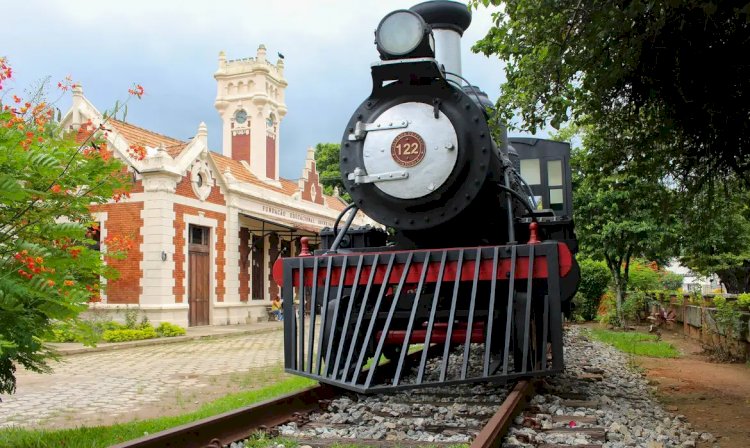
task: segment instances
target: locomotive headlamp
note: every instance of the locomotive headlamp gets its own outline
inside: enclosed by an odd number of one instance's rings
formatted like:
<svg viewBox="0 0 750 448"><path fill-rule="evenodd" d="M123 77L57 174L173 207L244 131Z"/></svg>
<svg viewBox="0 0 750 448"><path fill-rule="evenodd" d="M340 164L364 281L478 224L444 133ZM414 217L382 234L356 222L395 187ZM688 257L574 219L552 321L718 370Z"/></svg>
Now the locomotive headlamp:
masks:
<svg viewBox="0 0 750 448"><path fill-rule="evenodd" d="M382 19L375 33L377 47L382 59L389 59L423 57L434 57L434 39L431 28L420 15L408 10L398 10L390 13Z"/></svg>

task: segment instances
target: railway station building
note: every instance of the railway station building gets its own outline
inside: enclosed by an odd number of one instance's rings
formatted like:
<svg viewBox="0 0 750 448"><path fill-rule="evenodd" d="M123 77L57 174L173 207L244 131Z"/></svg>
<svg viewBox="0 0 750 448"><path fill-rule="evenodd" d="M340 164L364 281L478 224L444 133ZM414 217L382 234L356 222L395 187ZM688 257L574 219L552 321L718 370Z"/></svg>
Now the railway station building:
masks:
<svg viewBox="0 0 750 448"><path fill-rule="evenodd" d="M101 292L101 302L91 304L92 308L114 312L137 306L152 322L168 321L184 326L233 324L255 322L267 318L267 305L280 291L271 274L272 265L279 256L299 254L301 237L306 236L314 243L321 228L332 225L346 204L341 198L324 195L316 167L313 148L308 149L303 169L297 181L279 177L280 124L287 112L284 97L285 87L283 59L273 63L266 58L266 49L261 44L254 58L227 60L223 52L219 56L219 66L214 75L217 82L216 108L223 122L221 154L208 148L208 130L202 122L189 142L172 138L123 121L108 119L86 98L81 87L74 88L72 108L62 118L63 129L70 129L83 138L104 122L107 148L126 163L133 182L130 196L93 208L93 215L99 223L98 238L102 243L116 235L134 242L125 259L108 261L120 274L119 278L106 284ZM147 155L140 160L131 154L132 145L144 146ZM364 215L354 221L361 225L366 223Z"/></svg>

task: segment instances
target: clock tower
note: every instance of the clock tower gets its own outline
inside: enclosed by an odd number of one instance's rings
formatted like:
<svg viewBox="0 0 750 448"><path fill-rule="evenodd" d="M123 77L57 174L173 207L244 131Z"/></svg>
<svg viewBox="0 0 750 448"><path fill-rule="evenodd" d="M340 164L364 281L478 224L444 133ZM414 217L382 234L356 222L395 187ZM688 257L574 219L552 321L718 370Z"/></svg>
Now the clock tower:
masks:
<svg viewBox="0 0 750 448"><path fill-rule="evenodd" d="M284 100L284 93L287 83L283 76L284 60L279 58L275 65L267 60L265 46L260 44L255 58L227 60L223 51L219 55L219 67L213 76L217 81L217 94L215 105L223 123L222 139L224 155L248 164L250 171L260 179L271 181L278 181L279 139L279 125L287 110Z"/></svg>

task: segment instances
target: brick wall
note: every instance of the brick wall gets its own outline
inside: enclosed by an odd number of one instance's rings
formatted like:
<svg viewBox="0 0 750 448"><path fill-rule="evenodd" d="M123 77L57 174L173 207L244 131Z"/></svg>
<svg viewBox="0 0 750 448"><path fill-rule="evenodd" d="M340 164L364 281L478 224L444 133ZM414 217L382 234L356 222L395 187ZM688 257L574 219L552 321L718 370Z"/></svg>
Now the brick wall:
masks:
<svg viewBox="0 0 750 448"><path fill-rule="evenodd" d="M185 256L185 246L186 242L184 237L186 228L185 215L199 216L200 211L207 218L217 220L217 227L211 237L211 241L216 251L214 271L215 272L214 281L216 301L223 301L225 293L225 266L226 262L225 253L226 249L225 242L225 214L216 212L208 211L193 207L180 204L174 204L175 218L174 222L175 236L173 240L175 252L174 258L175 264L174 274L175 284L173 291L176 303L180 303L187 300L187 293L184 283L188 261Z"/></svg>
<svg viewBox="0 0 750 448"><path fill-rule="evenodd" d="M141 216L143 202L130 202L128 203L114 203L91 206L92 212L107 212L107 219L104 223L107 239L116 236L130 239L133 243L133 248L129 250L123 259L108 259L107 264L119 272L118 280L109 281L106 288L107 302L119 304L138 304L142 291L140 280L143 274L140 264L144 257L140 248L143 241L141 230L143 223Z"/></svg>
<svg viewBox="0 0 750 448"><path fill-rule="evenodd" d="M276 138L266 135L266 177L272 179L276 179Z"/></svg>
<svg viewBox="0 0 750 448"><path fill-rule="evenodd" d="M251 141L249 131L248 133L242 134L232 135L231 140L231 152L233 160L250 162Z"/></svg>
<svg viewBox="0 0 750 448"><path fill-rule="evenodd" d="M319 177L314 160L311 165L311 169L307 171L307 179L304 183L301 195L302 199L320 204L324 204L323 191L319 181ZM316 192L315 198L313 200L312 193L313 185Z"/></svg>
<svg viewBox="0 0 750 448"><path fill-rule="evenodd" d="M136 193L140 193L144 192L144 189L142 180L137 180L132 183L130 191L131 194Z"/></svg>
<svg viewBox="0 0 750 448"><path fill-rule="evenodd" d="M188 174L181 179L177 185L176 190L176 194L194 199L198 199L194 192L191 184L190 175ZM209 196L204 200L208 202L221 205L225 205L225 201L224 196L221 192L219 185L214 185L211 189Z"/></svg>

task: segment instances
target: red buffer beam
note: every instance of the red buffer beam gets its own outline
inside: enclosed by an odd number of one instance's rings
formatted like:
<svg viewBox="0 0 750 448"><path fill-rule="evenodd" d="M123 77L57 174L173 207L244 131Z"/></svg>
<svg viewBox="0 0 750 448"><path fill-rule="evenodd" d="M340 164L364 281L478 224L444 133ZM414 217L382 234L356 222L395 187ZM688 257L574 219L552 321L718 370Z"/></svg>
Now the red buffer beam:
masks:
<svg viewBox="0 0 750 448"><path fill-rule="evenodd" d="M438 278L441 263L437 260L429 263L424 283L434 283L439 280L445 281L454 281L458 274L458 263L454 261L446 261L442 280ZM332 267L329 275L326 262L320 265L317 270L317 285L324 285L329 276L330 286L340 286L341 272L341 267ZM559 276L564 277L570 272L572 265L572 255L567 245L563 243L557 243L559 254ZM533 270L533 279L544 279L548 277L548 264L546 255L538 255L534 257ZM474 281L476 261L472 260L465 260L461 265L460 280L465 281ZM511 270L511 259L506 258L499 260L497 270L494 274L495 279L505 280L509 278ZM515 271L514 279L525 279L529 277L528 266L528 257L518 256ZM493 259L481 259L480 263L478 280L491 280L493 276L492 267ZM415 263L410 266L405 280L405 284L416 284L419 280L422 267ZM405 264L394 263L387 283L396 283L402 277ZM273 276L276 283L283 284L283 266L282 259L278 259L275 263L273 269ZM352 286L355 280L356 272L356 266L348 266L343 279L343 286ZM386 264L377 264L373 284L381 284L385 282ZM358 285L365 285L370 277L372 266L363 266ZM304 269L303 281L305 286L313 286L313 267ZM379 255L381 260L387 260L392 254L405 253L407 251L393 252L368 253L365 255ZM317 256L315 258L326 260L330 257L352 256L357 254L334 254ZM293 287L299 287L299 269L294 269L293 276ZM470 248L465 251L470 253L478 248ZM436 249L431 252L437 252L445 249Z"/></svg>

